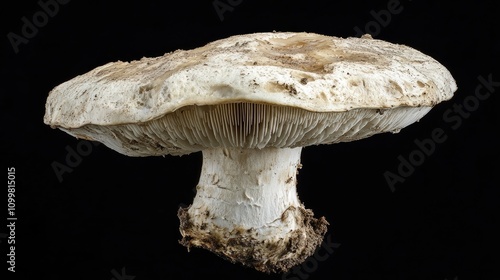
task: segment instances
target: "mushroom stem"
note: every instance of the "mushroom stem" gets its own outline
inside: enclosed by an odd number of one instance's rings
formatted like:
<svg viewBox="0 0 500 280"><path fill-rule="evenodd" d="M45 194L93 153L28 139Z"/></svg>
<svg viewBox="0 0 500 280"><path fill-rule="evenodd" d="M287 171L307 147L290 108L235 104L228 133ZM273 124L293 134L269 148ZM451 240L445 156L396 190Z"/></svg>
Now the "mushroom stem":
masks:
<svg viewBox="0 0 500 280"><path fill-rule="evenodd" d="M203 164L196 196L191 206L179 209L180 229L183 239L179 242L189 249L191 246L205 248L234 263L241 263L264 272L272 272L285 271L300 263L313 253L322 240L328 224L324 218L315 219L311 210L305 209L299 200L296 190L296 176L300 163L301 147L297 148L233 149L211 149L203 151Z"/></svg>

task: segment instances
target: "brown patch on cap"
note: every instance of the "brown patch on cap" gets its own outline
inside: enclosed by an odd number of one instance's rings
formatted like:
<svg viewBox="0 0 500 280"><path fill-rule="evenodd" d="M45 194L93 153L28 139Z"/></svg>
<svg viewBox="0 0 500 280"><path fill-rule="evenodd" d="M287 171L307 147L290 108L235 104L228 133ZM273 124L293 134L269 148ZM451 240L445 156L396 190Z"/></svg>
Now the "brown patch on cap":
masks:
<svg viewBox="0 0 500 280"><path fill-rule="evenodd" d="M372 54L357 52L347 52L341 48L335 48L333 40L325 36L313 36L307 33L302 33L286 38L270 38L268 42L263 42L259 45L258 49L264 57L268 58L265 64L271 65L320 74L328 73L331 69L330 65L339 62L381 64L379 65L387 64L386 60Z"/></svg>

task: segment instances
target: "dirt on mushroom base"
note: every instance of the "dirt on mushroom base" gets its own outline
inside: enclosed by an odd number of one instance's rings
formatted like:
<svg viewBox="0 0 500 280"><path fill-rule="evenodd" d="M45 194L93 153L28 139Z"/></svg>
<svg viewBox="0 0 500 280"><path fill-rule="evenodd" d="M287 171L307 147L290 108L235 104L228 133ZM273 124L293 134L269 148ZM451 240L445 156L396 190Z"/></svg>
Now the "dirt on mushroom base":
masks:
<svg viewBox="0 0 500 280"><path fill-rule="evenodd" d="M179 243L187 247L189 252L191 247L198 247L208 250L233 263L239 263L265 273L272 273L285 272L304 261L307 257L311 256L323 240L329 224L324 217L316 219L312 211L301 206L297 207L290 206L282 215L282 220L286 220L288 215L294 215L298 228L289 233L286 239L280 239L276 242L272 243L265 239L258 239L258 231L252 228L236 228L232 230L205 223L197 226L191 222L191 218L188 212L189 207L179 208L178 215L180 222L180 231L183 237Z"/></svg>

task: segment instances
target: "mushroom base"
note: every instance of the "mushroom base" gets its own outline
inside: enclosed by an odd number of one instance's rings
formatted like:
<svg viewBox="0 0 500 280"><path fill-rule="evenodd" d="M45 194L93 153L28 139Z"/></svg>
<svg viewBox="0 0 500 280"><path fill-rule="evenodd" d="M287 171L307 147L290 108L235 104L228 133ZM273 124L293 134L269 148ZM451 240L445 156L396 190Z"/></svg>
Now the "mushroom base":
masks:
<svg viewBox="0 0 500 280"><path fill-rule="evenodd" d="M284 272L301 263L312 254L321 243L326 232L328 223L323 217L317 219L313 217L313 212L305 208L299 201L296 190L296 178L297 170L300 166L300 156L301 148L267 148L262 150L254 149L214 149L203 151L203 164L199 182L197 186L197 193L192 205L178 210L182 239L180 243L188 248L197 247L206 249L234 263L239 263L263 272Z"/></svg>
<svg viewBox="0 0 500 280"><path fill-rule="evenodd" d="M302 263L308 257L314 254L315 250L321 243L327 230L328 223L324 217L317 219L313 217L313 213L310 209L290 207L283 215L291 215L300 226L296 229L291 231L285 236L278 239L273 238L267 239L258 236L258 230L252 229L230 229L219 227L215 225L202 224L201 226L194 225L188 212L189 207L179 209L178 214L180 221L180 227L183 237L179 242L188 248L199 247L208 250L233 263L239 263L265 273L286 272L291 268Z"/></svg>

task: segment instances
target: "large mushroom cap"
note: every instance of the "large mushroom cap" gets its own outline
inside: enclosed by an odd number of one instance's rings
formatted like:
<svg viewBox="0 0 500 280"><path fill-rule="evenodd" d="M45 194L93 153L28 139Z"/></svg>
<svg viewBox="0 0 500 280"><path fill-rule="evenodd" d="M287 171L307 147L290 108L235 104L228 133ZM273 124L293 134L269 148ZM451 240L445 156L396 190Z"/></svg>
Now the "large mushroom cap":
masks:
<svg viewBox="0 0 500 280"><path fill-rule="evenodd" d="M44 123L60 128L76 137L100 141L118 152L132 156L163 155L167 154L180 155L199 151L205 148L224 147L258 148L269 147L294 147L356 140L381 132L396 131L420 119L437 103L450 99L457 86L448 70L434 59L408 46L395 44L365 36L361 38L340 38L308 33L274 32L240 35L222 39L192 50L180 50L158 57L129 62L112 62L96 68L87 73L76 77L54 88L48 96Z"/></svg>

